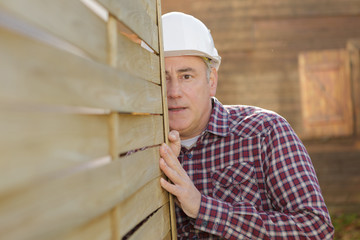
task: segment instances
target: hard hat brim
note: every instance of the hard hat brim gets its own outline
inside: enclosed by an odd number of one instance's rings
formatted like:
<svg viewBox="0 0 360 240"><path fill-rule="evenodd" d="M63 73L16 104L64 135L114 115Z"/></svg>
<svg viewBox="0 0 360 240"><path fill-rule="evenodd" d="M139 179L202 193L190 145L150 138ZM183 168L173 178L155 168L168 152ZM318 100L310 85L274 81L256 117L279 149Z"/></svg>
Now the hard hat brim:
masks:
<svg viewBox="0 0 360 240"><path fill-rule="evenodd" d="M195 50L175 50L171 51L167 50L168 51L164 51L164 57L168 57L187 56L192 56L205 57L211 60L211 63L212 67L216 68L217 71L221 62L221 58L222 57L218 56L217 57L211 56L201 51Z"/></svg>

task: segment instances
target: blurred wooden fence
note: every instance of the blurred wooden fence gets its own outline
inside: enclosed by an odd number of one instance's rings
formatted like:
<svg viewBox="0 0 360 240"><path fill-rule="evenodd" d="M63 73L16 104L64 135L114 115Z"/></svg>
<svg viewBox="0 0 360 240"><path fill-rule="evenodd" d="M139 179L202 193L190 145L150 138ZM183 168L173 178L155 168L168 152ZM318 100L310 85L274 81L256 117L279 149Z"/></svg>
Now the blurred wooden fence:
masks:
<svg viewBox="0 0 360 240"><path fill-rule="evenodd" d="M175 239L170 216L173 209L167 193L160 187L159 180L161 174L158 164L158 146L167 139L167 113L162 74L163 66L161 44L160 0L77 1L73 0L52 1L46 0L1 0L0 5L0 122L0 177L0 239ZM141 39L148 44L142 47L133 39Z"/></svg>

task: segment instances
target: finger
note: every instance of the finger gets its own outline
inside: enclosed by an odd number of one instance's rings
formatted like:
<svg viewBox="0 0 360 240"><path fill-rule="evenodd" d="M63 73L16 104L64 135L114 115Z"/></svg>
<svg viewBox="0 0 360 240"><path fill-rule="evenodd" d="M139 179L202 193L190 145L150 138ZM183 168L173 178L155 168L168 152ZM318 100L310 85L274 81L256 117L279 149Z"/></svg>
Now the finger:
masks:
<svg viewBox="0 0 360 240"><path fill-rule="evenodd" d="M177 197L179 195L179 191L178 191L176 186L170 183L163 178L161 178L160 181L161 186L167 191Z"/></svg>
<svg viewBox="0 0 360 240"><path fill-rule="evenodd" d="M168 165L170 165L172 167L177 167L181 166L181 165L177 158L174 154L172 150L169 146L164 143L160 146L160 156L164 158Z"/></svg>
<svg viewBox="0 0 360 240"><path fill-rule="evenodd" d="M171 130L169 133L169 140L172 142L174 142L179 141L180 143L180 139L179 132L175 130Z"/></svg>
<svg viewBox="0 0 360 240"><path fill-rule="evenodd" d="M183 180L183 179L179 173L175 170L168 166L163 158L161 158L160 161L160 167L161 169L164 173L170 180L172 182L175 184L181 184Z"/></svg>
<svg viewBox="0 0 360 240"><path fill-rule="evenodd" d="M160 148L160 154L166 163L167 166L177 172L179 176L183 177L184 178L188 178L188 176L186 172L181 165L176 156L174 156L174 155L169 147L165 144L163 144Z"/></svg>

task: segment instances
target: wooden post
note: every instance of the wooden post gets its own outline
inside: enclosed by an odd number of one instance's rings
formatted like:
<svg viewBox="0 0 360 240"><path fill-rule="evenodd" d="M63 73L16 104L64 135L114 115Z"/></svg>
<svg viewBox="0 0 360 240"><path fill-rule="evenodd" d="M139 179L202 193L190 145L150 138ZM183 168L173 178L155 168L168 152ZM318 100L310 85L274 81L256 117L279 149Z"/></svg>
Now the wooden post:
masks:
<svg viewBox="0 0 360 240"><path fill-rule="evenodd" d="M160 71L161 81L162 93L163 109L164 131L165 143L168 144L168 137L169 129L167 99L166 83L165 74L164 56L163 47L162 29L161 12L161 0L157 0L157 17L159 36L159 44L160 66ZM174 197L173 195L169 193L170 209L170 213L171 235L171 239L173 240L177 240L176 216L175 213Z"/></svg>
<svg viewBox="0 0 360 240"><path fill-rule="evenodd" d="M108 48L108 64L113 67L116 67L117 55L117 23L115 18L111 15L109 15L107 26ZM109 150L112 161L118 159L118 153L117 149L118 143L118 137L119 115L115 112L111 112L109 116L109 144L110 148ZM119 240L119 231L118 226L119 221L117 215L117 207L115 206L110 212L111 218L112 240Z"/></svg>
<svg viewBox="0 0 360 240"><path fill-rule="evenodd" d="M355 134L360 137L360 39L354 39L347 42L347 49L349 54L350 64L349 62L350 68L350 74L352 86L352 97L354 110Z"/></svg>

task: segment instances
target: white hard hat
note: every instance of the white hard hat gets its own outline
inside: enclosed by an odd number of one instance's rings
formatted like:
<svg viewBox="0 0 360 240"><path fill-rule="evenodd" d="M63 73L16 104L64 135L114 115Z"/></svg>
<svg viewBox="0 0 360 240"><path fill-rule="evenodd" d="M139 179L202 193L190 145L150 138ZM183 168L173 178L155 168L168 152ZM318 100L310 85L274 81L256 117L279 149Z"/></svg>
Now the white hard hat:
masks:
<svg viewBox="0 0 360 240"><path fill-rule="evenodd" d="M212 67L218 69L221 62L221 57L219 56L214 44L210 31L201 21L194 17L180 12L173 12L162 15L163 32L164 52L165 57L189 55L205 57L210 59Z"/></svg>

